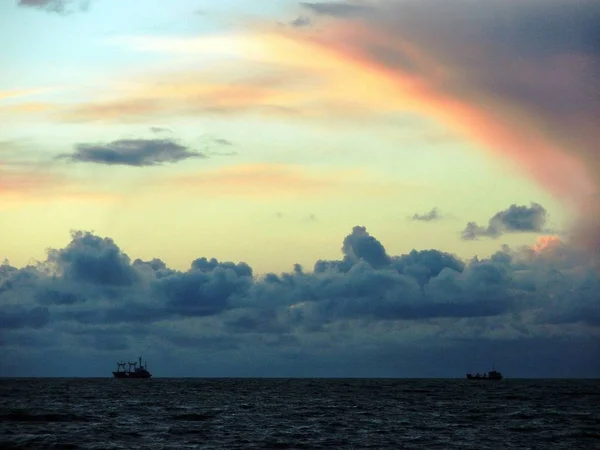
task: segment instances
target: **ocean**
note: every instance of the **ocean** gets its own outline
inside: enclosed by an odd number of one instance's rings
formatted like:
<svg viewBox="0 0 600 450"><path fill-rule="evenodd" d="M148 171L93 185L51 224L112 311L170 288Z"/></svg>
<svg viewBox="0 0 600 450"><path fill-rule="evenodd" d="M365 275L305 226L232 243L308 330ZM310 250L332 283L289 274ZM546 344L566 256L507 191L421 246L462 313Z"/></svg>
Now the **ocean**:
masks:
<svg viewBox="0 0 600 450"><path fill-rule="evenodd" d="M0 446L3 450L20 449L333 449L600 449L600 380L506 380L492 382L440 379L159 379L146 380L66 379L0 379Z"/></svg>

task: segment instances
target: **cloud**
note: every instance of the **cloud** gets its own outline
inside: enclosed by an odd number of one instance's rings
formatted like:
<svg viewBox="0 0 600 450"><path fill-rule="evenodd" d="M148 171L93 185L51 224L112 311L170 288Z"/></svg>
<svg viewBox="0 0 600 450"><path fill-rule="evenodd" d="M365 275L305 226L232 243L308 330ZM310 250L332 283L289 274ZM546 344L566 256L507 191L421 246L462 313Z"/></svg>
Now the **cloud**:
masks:
<svg viewBox="0 0 600 450"><path fill-rule="evenodd" d="M230 146L234 144L230 141L226 139L222 138L214 138L213 141L214 143L219 144L225 146Z"/></svg>
<svg viewBox="0 0 600 450"><path fill-rule="evenodd" d="M583 0L574 6L566 0L541 1L491 0L475 9L470 0L448 2L407 0L402 2L344 3L304 3L304 8L319 13L339 16L316 34L281 26L277 30L253 29L247 34L206 36L190 38L120 37L108 43L137 51L228 55L229 63L221 66L221 74L207 81L205 74L177 78L169 74L159 77L177 80L170 85L148 82L144 88L107 100L80 104L57 115L60 119L72 121L104 120L141 121L152 117L182 114L236 114L254 112L300 118L328 116L342 121L404 111L421 114L441 122L459 137L471 139L479 148L514 162L524 176L530 176L577 213L586 214L585 198L600 190L600 164L594 152L600 138L595 119L599 114L595 84L600 63L596 49L598 2ZM263 67L279 68L269 82L248 79L231 84L221 82L241 67L255 70L257 60ZM598 227L586 226L587 231Z"/></svg>
<svg viewBox="0 0 600 450"><path fill-rule="evenodd" d="M6 169L0 166L0 197L14 193L19 193L23 194L41 192L48 188L59 184L59 177L47 174L42 175L31 171L18 171L11 169Z"/></svg>
<svg viewBox="0 0 600 450"><path fill-rule="evenodd" d="M373 267L378 268L384 266L389 265L390 260L382 244L367 232L365 227L355 226L352 231L352 233L345 238L343 244L342 251L346 258L354 262L363 260Z"/></svg>
<svg viewBox="0 0 600 450"><path fill-rule="evenodd" d="M153 99L128 98L111 101L94 102L79 104L59 113L57 117L62 121L73 122L119 120L125 119L131 121L144 121L149 117L157 114L166 109L162 103Z"/></svg>
<svg viewBox="0 0 600 450"><path fill-rule="evenodd" d="M238 154L238 152L233 150L224 151L222 150L213 150L216 148L233 147L235 144L231 141L227 139L218 137L210 136L204 136L199 140L201 140L205 153L209 156L234 156Z"/></svg>
<svg viewBox="0 0 600 450"><path fill-rule="evenodd" d="M271 199L281 196L287 197L336 195L356 190L357 194L368 195L382 194L373 181L367 187L362 184L357 184L356 180L360 178L355 171L323 171L292 164L238 164L210 169L204 169L193 174L180 175L165 179L164 184L172 185L185 186L187 192L201 192L205 195L218 196L235 196Z"/></svg>
<svg viewBox="0 0 600 450"><path fill-rule="evenodd" d="M196 83L178 79L174 76L168 76L174 79L173 84L157 86L155 82L133 92L123 92L121 97L112 99L86 102L62 108L57 111L54 117L61 121L68 122L110 121L145 122L150 118L168 118L177 115L230 115L254 112L267 115L288 116L296 114L292 104L300 97L297 93L277 85L277 80L250 80L233 82L226 84L203 80L200 74ZM287 79L292 84L294 75Z"/></svg>
<svg viewBox="0 0 600 450"><path fill-rule="evenodd" d="M112 240L108 238L103 239L88 232L73 232L71 243L63 250L49 250L47 262L55 274L59 275L67 281L81 281L89 283L108 286L115 285L132 285L136 278L136 273L132 268L128 257L124 255Z"/></svg>
<svg viewBox="0 0 600 450"><path fill-rule="evenodd" d="M519 206L515 204L511 205L508 209L496 213L489 221L487 227L477 225L475 222L469 222L462 233L463 240L473 240L479 237L489 237L496 238L505 233L528 232L543 232L547 217L547 212L545 208L539 204L532 202L530 206Z"/></svg>
<svg viewBox="0 0 600 450"><path fill-rule="evenodd" d="M150 127L150 131L157 134L162 133L172 133L172 130L168 128L164 127L160 127L152 126L154 127Z"/></svg>
<svg viewBox="0 0 600 450"><path fill-rule="evenodd" d="M434 207L433 209L426 213L422 214L416 213L412 216L412 220L417 221L424 221L426 222L438 220L442 218L442 217L438 208Z"/></svg>
<svg viewBox="0 0 600 450"><path fill-rule="evenodd" d="M319 3L301 2L301 6L319 15L324 15L343 18L359 15L369 12L372 8L368 6L341 2L323 2Z"/></svg>
<svg viewBox="0 0 600 450"><path fill-rule="evenodd" d="M62 14L66 14L72 12L71 6L77 2L79 11L87 11L91 0L78 0L80 1L72 0L19 0L18 5L22 7L31 7L45 10L51 12Z"/></svg>
<svg viewBox="0 0 600 450"><path fill-rule="evenodd" d="M56 106L50 103L36 102L22 102L20 103L11 105L7 105L0 108L0 112L10 115L21 114L25 115L29 115L37 113L42 113L51 110Z"/></svg>
<svg viewBox="0 0 600 450"><path fill-rule="evenodd" d="M15 98L34 95L47 92L51 89L47 88L39 88L35 89L20 89L4 90L0 91L0 100L3 100L11 98Z"/></svg>
<svg viewBox="0 0 600 450"><path fill-rule="evenodd" d="M127 80L116 86L108 86L105 96L72 105L59 105L53 117L67 122L108 121L139 122L177 116L261 114L298 120L323 119L364 124L365 117L373 118L384 117L391 111L397 112L397 105L390 105L389 85L385 78L339 59L330 51L313 42L304 42L278 28L274 30L253 30L232 35L213 35L194 37L160 37L150 36L120 37L108 40L105 44L123 48L129 51L175 54L182 53L211 57L227 55L227 59L202 72L174 71L148 75L145 80ZM254 75L241 78L231 76L240 72Z"/></svg>
<svg viewBox="0 0 600 450"><path fill-rule="evenodd" d="M530 176L579 216L572 237L597 252L600 247L600 205L590 200L600 189L600 162L596 156L600 133L595 120L600 114L596 79L600 70L599 33L596 20L600 15L600 4L592 0L584 0L574 5L567 0L532 1L490 0L476 7L468 0L441 2L434 0L408 0L400 2L374 2L368 11L344 17L335 13L341 2L315 8L338 17L319 33L309 36L297 32L296 39L313 48L316 43L334 59L352 69L352 79L357 80L359 74L379 75L387 93L387 107L412 110L442 123L460 136L471 140L480 148L514 163L523 176ZM374 94L370 101L381 101Z"/></svg>
<svg viewBox="0 0 600 450"><path fill-rule="evenodd" d="M20 207L29 202L75 201L93 201L98 202L114 200L117 196L107 191L105 187L91 187L69 173L62 173L53 161L45 155L43 151L36 150L36 143L28 140L9 140L0 142L0 210L16 207Z"/></svg>
<svg viewBox="0 0 600 450"><path fill-rule="evenodd" d="M342 259L317 261L311 272L296 264L291 272L256 276L249 264L199 257L184 271L169 268L162 260L131 260L112 239L81 231L74 232L66 248L49 250L47 259L22 269L0 264L0 311L2 318L3 338L0 345L16 366L9 373L48 373L48 365L36 360L37 353L88 354L112 364L115 350L124 352L141 351L166 364L175 347L182 368L198 358L197 353L187 356L187 349L202 344L202 352L225 352L216 364L220 367L236 367L244 376L244 360L255 358L269 371L284 367L287 353L299 354L309 374L315 371L324 355L343 355L346 361L367 356L366 347L408 355L416 349L432 349L442 346L451 353L464 351L464 340L504 349L540 345L559 347L563 345L597 346L600 329L598 310L600 275L582 265L577 253L564 243L520 249L505 248L487 259L466 261L435 249L393 256L362 226L355 226L342 243ZM554 356L552 368L537 360L540 376L557 373L557 360L568 360L569 351ZM332 375L346 365L335 357L336 365L321 375ZM62 365L56 373L75 374L74 369ZM600 367L588 364L588 373L598 373ZM587 361L595 360L596 352L581 356ZM516 363L525 353L514 354ZM0 371L5 376L7 368L1 365ZM461 374L465 368L452 367Z"/></svg>
<svg viewBox="0 0 600 450"><path fill-rule="evenodd" d="M191 158L205 158L204 154L191 151L187 147L177 143L171 139L122 139L103 144L76 144L74 154L63 154L58 157L76 162L85 162L108 165L147 166L159 165L167 162L172 163Z"/></svg>
<svg viewBox="0 0 600 450"><path fill-rule="evenodd" d="M3 317L1 322L0 320L0 328L5 329L36 328L40 328L46 326L49 322L49 313L47 308L41 307L35 307L30 309L19 307L10 307L3 310Z"/></svg>
<svg viewBox="0 0 600 450"><path fill-rule="evenodd" d="M312 21L308 17L304 16L300 16L290 22L290 26L297 28L309 27L312 25Z"/></svg>

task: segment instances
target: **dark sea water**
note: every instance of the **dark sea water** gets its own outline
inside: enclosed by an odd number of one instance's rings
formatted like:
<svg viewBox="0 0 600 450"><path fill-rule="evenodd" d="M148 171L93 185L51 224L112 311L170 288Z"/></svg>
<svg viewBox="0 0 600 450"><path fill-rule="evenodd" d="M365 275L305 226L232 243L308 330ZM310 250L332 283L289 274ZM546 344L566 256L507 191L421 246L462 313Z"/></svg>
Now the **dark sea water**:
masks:
<svg viewBox="0 0 600 450"><path fill-rule="evenodd" d="M0 379L0 449L181 449L185 448L264 449L319 449L323 448L370 449L507 449L600 449L600 380L505 380L498 382L468 382L464 380L298 379L164 379L142 380L82 379Z"/></svg>

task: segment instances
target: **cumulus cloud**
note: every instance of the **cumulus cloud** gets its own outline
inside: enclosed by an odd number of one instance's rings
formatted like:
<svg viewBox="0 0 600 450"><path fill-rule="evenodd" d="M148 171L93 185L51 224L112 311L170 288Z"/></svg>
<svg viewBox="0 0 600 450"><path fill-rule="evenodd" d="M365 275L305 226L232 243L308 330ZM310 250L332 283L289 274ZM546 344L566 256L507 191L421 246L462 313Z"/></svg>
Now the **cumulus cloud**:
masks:
<svg viewBox="0 0 600 450"><path fill-rule="evenodd" d="M425 214L416 213L412 216L412 220L417 221L423 221L428 222L438 220L442 218L442 217L438 208L434 207L433 209L428 212L424 213Z"/></svg>
<svg viewBox="0 0 600 450"><path fill-rule="evenodd" d="M109 165L124 165L141 167L159 165L167 162L172 163L191 158L206 158L203 153L195 152L171 139L123 139L106 143L88 144L84 143L75 145L75 153L58 156L75 162L84 162Z"/></svg>
<svg viewBox="0 0 600 450"><path fill-rule="evenodd" d="M390 259L381 243L367 232L365 227L355 226L352 231L352 233L345 238L343 243L342 252L349 261L355 262L363 260L373 267L377 268L390 264Z"/></svg>
<svg viewBox="0 0 600 450"><path fill-rule="evenodd" d="M46 260L20 269L5 262L0 268L0 325L4 332L0 345L16 361L27 361L28 367L35 362L27 359L37 351L67 353L95 352L98 358L114 357L115 350L126 353L142 348L153 356L167 361L175 346L182 352L199 345L202 351L223 351L230 364L254 358L270 365L289 352L302 355L303 365L316 367L325 355L367 358L366 347L409 353L417 346L439 347L441 342L460 353L464 339L513 348L514 341L590 346L600 335L600 275L584 266L571 248L557 240L550 245L519 249L504 248L487 259L464 261L451 254L432 249L393 256L362 226L356 226L342 242L342 259L317 261L311 272L296 264L290 272L257 276L248 264L201 257L193 261L187 270L172 269L161 259L131 260L112 239L81 231L73 232L71 242L62 249L50 249ZM547 376L547 366L539 371ZM338 373L334 366L328 374Z"/></svg>
<svg viewBox="0 0 600 450"><path fill-rule="evenodd" d="M74 232L72 236L72 241L63 249L52 249L48 251L47 263L54 273L66 280L84 282L101 285L130 285L134 283L137 273L132 269L128 256L123 254L112 240L108 238L101 238L88 232Z"/></svg>
<svg viewBox="0 0 600 450"><path fill-rule="evenodd" d="M542 232L547 219L547 212L545 208L537 203L531 203L531 206L519 206L515 204L511 205L508 209L496 213L489 221L487 226L481 226L474 222L469 222L466 227L462 232L462 238L465 240L474 240L480 237L487 237L496 238L505 233L528 232Z"/></svg>

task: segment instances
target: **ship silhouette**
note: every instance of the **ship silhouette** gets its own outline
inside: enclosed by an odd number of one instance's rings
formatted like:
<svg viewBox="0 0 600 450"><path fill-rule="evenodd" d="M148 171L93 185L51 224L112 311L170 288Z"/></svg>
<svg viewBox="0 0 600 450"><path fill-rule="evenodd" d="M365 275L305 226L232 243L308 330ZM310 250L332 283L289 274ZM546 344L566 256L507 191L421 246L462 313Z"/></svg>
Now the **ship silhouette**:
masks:
<svg viewBox="0 0 600 450"><path fill-rule="evenodd" d="M147 370L147 361L143 366L141 355L139 358L139 367L138 367L138 362L117 362L117 370L112 372L115 379L147 379L151 378L152 374ZM125 367L126 364L128 366L126 371Z"/></svg>
<svg viewBox="0 0 600 450"><path fill-rule="evenodd" d="M466 374L466 378L470 380L477 380L494 381L498 381L503 379L503 375L498 371L497 372L493 366L491 372L481 374L477 373L473 374L474 373L468 373Z"/></svg>

